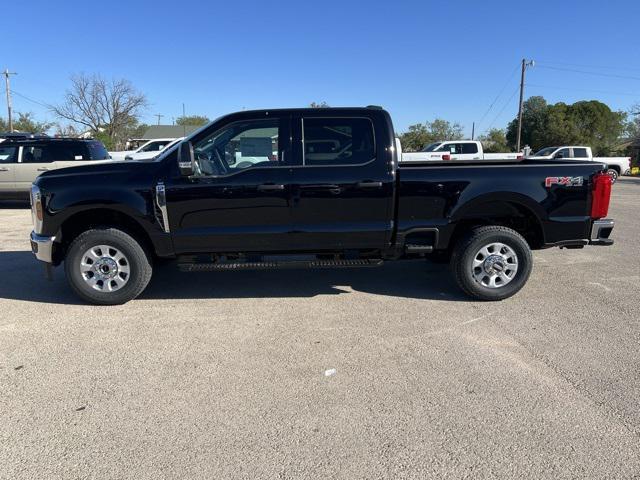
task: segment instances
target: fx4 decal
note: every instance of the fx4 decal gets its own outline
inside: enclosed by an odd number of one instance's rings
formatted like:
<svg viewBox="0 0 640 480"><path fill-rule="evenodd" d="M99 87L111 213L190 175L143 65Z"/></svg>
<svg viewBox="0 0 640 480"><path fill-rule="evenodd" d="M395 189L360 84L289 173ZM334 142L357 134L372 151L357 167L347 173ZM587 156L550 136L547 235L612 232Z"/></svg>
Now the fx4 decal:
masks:
<svg viewBox="0 0 640 480"><path fill-rule="evenodd" d="M545 187L550 187L554 185L567 186L583 186L583 177L579 176L573 177L566 176L564 177L546 177L545 182Z"/></svg>

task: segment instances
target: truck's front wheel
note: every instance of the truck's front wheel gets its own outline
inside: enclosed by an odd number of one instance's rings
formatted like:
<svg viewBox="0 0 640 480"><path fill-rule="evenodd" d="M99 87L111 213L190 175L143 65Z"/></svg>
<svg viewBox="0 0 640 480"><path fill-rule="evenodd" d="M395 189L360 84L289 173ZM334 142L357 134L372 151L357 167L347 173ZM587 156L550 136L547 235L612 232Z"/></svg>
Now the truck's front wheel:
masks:
<svg viewBox="0 0 640 480"><path fill-rule="evenodd" d="M121 304L137 297L146 287L151 277L152 269L150 259L140 244L128 234L115 228L104 228L87 230L78 236L70 245L65 260L65 273L68 281L75 293L86 301L94 304L105 305Z"/></svg>
<svg viewBox="0 0 640 480"><path fill-rule="evenodd" d="M528 279L531 272L533 263L531 251L525 239L517 232L506 227L498 226L486 226L475 228L459 240L455 247L452 255L451 264L456 281L462 290L471 297L482 300L501 300L512 296L522 288Z"/></svg>

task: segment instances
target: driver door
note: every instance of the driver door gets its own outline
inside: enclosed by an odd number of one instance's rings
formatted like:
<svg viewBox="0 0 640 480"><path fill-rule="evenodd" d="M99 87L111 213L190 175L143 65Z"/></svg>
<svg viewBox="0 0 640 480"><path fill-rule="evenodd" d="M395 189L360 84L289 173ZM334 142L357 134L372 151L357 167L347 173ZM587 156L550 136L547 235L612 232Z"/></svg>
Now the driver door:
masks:
<svg viewBox="0 0 640 480"><path fill-rule="evenodd" d="M175 250L177 254L208 252L247 252L289 250L292 246L291 191L292 171L288 163L291 158L290 131L290 119L289 115L249 118L245 116L237 120L230 119L222 124L218 123L192 139L197 168L195 174L190 177L176 177L167 182L166 195L170 226Z"/></svg>

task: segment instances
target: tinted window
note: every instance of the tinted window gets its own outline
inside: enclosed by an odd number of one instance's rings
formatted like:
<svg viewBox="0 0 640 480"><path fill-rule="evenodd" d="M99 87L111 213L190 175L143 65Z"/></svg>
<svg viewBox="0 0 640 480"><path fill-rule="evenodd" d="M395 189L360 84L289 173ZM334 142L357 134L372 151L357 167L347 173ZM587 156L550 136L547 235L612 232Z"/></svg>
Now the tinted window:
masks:
<svg viewBox="0 0 640 480"><path fill-rule="evenodd" d="M304 138L304 165L340 165L359 164L368 162L375 157L375 147L373 125L369 119L361 118L304 118Z"/></svg>
<svg viewBox="0 0 640 480"><path fill-rule="evenodd" d="M4 146L4 147L0 145L0 163L17 163L17 147L13 146Z"/></svg>
<svg viewBox="0 0 640 480"><path fill-rule="evenodd" d="M22 163L50 163L54 161L47 146L41 145L36 146L24 146L22 154Z"/></svg>
<svg viewBox="0 0 640 480"><path fill-rule="evenodd" d="M110 156L102 142L98 141L92 141L84 143L89 152L89 156L91 160L102 160L109 159Z"/></svg>
<svg viewBox="0 0 640 480"><path fill-rule="evenodd" d="M573 150L573 154L575 158L588 158L587 149L585 148L574 148Z"/></svg>
<svg viewBox="0 0 640 480"><path fill-rule="evenodd" d="M560 149L554 156L554 158L570 158L570 149L568 148L562 148L564 149Z"/></svg>
<svg viewBox="0 0 640 480"><path fill-rule="evenodd" d="M279 139L282 134L282 123L280 119L265 119L235 122L218 130L193 146L196 160L196 175L207 176L215 176L232 174L251 167L268 167L279 166L282 156L279 149ZM283 138L289 138L287 133Z"/></svg>
<svg viewBox="0 0 640 480"><path fill-rule="evenodd" d="M547 156L552 154L557 148L558 147L548 147L544 148L535 153L534 156Z"/></svg>
<svg viewBox="0 0 640 480"><path fill-rule="evenodd" d="M462 153L465 154L474 154L478 153L478 149L477 144L473 143L465 143L461 144L462 148Z"/></svg>
<svg viewBox="0 0 640 480"><path fill-rule="evenodd" d="M62 142L52 142L45 146L46 151L52 160L68 161L79 160L88 160L88 156L85 148L83 142L64 141Z"/></svg>

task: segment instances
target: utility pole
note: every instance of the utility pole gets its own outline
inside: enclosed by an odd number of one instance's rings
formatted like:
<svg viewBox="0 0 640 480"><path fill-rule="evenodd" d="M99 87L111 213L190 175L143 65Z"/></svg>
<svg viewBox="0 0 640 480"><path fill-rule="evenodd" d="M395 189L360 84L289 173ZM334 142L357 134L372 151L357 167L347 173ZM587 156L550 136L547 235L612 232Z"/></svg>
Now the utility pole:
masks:
<svg viewBox="0 0 640 480"><path fill-rule="evenodd" d="M534 63L533 59L527 62L523 57L522 62L521 73L519 106L518 117L517 142L516 152L520 152L521 143L522 117L523 111L524 90L525 80L525 71L528 66L534 67Z"/></svg>
<svg viewBox="0 0 640 480"><path fill-rule="evenodd" d="M160 121L163 116L164 118L164 115L160 114L155 114L154 117L155 115L158 119L157 125L160 125Z"/></svg>
<svg viewBox="0 0 640 480"><path fill-rule="evenodd" d="M8 117L9 131L13 133L12 109L11 96L10 85L10 81L9 79L10 75L16 75L16 72L11 72L7 69L2 73L5 77L6 97L7 101Z"/></svg>
<svg viewBox="0 0 640 480"><path fill-rule="evenodd" d="M475 122L473 122L472 125L472 131L471 140L474 140L475 128Z"/></svg>

